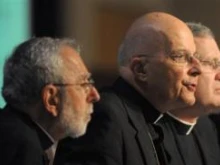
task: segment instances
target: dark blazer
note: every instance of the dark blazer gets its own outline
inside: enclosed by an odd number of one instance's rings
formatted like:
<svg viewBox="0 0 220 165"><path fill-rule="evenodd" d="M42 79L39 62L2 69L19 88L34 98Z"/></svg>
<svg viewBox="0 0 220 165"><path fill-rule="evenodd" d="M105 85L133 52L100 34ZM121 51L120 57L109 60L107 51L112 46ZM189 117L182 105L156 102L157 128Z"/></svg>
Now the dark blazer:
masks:
<svg viewBox="0 0 220 165"><path fill-rule="evenodd" d="M213 114L209 116L209 117L214 124L217 131L218 137L218 142L220 146L220 114L219 113L217 114Z"/></svg>
<svg viewBox="0 0 220 165"><path fill-rule="evenodd" d="M216 128L213 124L208 117L201 117L198 121L192 133L194 133L195 137L198 139L198 142L201 148L203 158L204 158L205 165L220 165L220 148L219 148Z"/></svg>
<svg viewBox="0 0 220 165"><path fill-rule="evenodd" d="M158 122L160 123L164 133L164 144L167 155L168 163L170 165L189 165L194 164L190 162L187 163L188 159L184 156L188 154L193 154L193 150L190 151L190 153L182 153L180 149L179 151L179 146L182 145L188 146L187 145L186 143L185 145L183 140L189 136L193 137L194 140L197 145L201 155L201 160L203 164L204 165L220 165L220 152L218 143L217 134L215 127L208 117L202 117L198 119L197 123L192 130L190 134L190 135L183 134L186 129L187 128L180 128L180 126L176 124L173 120L166 116L165 116Z"/></svg>
<svg viewBox="0 0 220 165"><path fill-rule="evenodd" d="M43 151L48 148L52 143L50 139L42 131L28 116L11 107L8 104L0 113L0 165L44 165L48 164L48 160Z"/></svg>
<svg viewBox="0 0 220 165"><path fill-rule="evenodd" d="M119 78L113 86L113 87L105 89L101 92L101 100L95 106L93 118L88 127L87 133L82 137L76 139L68 138L61 141L58 146L54 162L55 165L61 165L65 164L72 165L145 165L158 165L157 155L152 141L153 137L149 133L148 124L151 124L160 114L156 112L152 106L130 86L123 79ZM150 118L145 119L143 111L150 112L145 114ZM150 113L152 111L155 113Z"/></svg>

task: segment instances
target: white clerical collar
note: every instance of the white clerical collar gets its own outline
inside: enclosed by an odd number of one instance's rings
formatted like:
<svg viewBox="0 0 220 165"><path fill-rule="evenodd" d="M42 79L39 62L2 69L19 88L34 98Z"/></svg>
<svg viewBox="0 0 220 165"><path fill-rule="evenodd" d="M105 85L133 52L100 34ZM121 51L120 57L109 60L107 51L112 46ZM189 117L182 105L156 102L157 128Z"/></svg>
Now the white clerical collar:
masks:
<svg viewBox="0 0 220 165"><path fill-rule="evenodd" d="M185 134L188 135L189 135L196 124L196 122L192 123L185 121L177 117L171 113L170 112L166 112L166 114L170 116L170 117L174 119L180 123L182 123L184 125L188 126L188 128Z"/></svg>
<svg viewBox="0 0 220 165"><path fill-rule="evenodd" d="M152 123L157 124L159 120L163 117L163 116L162 112L156 119L156 120Z"/></svg>

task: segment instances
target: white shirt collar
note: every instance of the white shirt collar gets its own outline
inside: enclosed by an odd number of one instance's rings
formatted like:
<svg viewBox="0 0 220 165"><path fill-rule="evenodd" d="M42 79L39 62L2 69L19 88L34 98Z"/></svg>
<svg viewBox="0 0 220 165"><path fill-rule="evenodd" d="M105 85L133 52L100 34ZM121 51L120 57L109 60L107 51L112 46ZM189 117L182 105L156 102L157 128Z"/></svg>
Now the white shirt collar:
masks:
<svg viewBox="0 0 220 165"><path fill-rule="evenodd" d="M171 113L170 112L166 112L169 116L181 123L185 125L189 126L189 128L187 132L186 131L186 135L189 135L196 124L196 122L192 123L185 121L177 117Z"/></svg>
<svg viewBox="0 0 220 165"><path fill-rule="evenodd" d="M163 114L160 114L157 118L153 123L156 124L157 124L157 123L163 116Z"/></svg>

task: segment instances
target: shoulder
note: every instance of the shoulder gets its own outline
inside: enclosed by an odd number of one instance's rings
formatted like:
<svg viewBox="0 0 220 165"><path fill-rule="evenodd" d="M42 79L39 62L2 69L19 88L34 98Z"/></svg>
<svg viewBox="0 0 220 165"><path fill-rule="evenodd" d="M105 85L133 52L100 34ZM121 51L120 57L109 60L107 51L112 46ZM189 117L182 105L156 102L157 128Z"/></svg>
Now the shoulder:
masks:
<svg viewBox="0 0 220 165"><path fill-rule="evenodd" d="M39 140L35 131L33 130L26 124L17 116L12 113L6 112L2 113L1 111L0 116L0 136L1 134L0 141L0 162L16 162L16 164L21 164L22 161L23 163L27 160L29 160L32 162L39 162L41 158L42 150Z"/></svg>
<svg viewBox="0 0 220 165"><path fill-rule="evenodd" d="M124 105L123 101L123 97L117 93L111 88L105 88L101 90L100 93L101 98L99 102L95 103L94 110L95 108L96 113L100 113L108 115L109 117L113 117L122 116L117 114L123 113L125 108Z"/></svg>
<svg viewBox="0 0 220 165"><path fill-rule="evenodd" d="M203 116L199 118L196 125L197 125L197 127L201 128L201 129L205 127L203 126L213 128L214 130L214 125L210 118L207 116Z"/></svg>
<svg viewBox="0 0 220 165"><path fill-rule="evenodd" d="M120 105L122 101L122 97L117 94L119 93L115 93L117 92L112 88L111 87L107 88L103 88L100 92L101 99L100 100L97 104L100 105L111 105L113 102L115 105L116 106Z"/></svg>
<svg viewBox="0 0 220 165"><path fill-rule="evenodd" d="M199 118L195 127L195 129L199 135L204 136L202 137L207 137L210 141L212 136L213 137L215 138L217 137L217 133L216 128L214 124L211 119L208 116L204 116Z"/></svg>
<svg viewBox="0 0 220 165"><path fill-rule="evenodd" d="M4 111L6 112L0 112L0 129L1 139L0 137L1 146L5 142L9 141L15 145L15 144L20 145L25 145L29 144L38 145L38 140L36 131L32 128L14 113Z"/></svg>

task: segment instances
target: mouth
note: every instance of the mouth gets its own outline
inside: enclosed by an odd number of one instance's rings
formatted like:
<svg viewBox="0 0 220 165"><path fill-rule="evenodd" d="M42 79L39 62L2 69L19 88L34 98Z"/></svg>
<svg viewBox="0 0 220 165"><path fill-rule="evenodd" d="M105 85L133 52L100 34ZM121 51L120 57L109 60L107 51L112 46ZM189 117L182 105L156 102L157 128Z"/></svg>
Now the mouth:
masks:
<svg viewBox="0 0 220 165"><path fill-rule="evenodd" d="M89 111L88 116L88 117L89 122L92 118L93 114L93 109L92 107Z"/></svg>
<svg viewBox="0 0 220 165"><path fill-rule="evenodd" d="M92 118L92 114L88 114L85 119L85 122L89 123L90 122Z"/></svg>
<svg viewBox="0 0 220 165"><path fill-rule="evenodd" d="M88 117L88 122L90 122L92 118L91 113Z"/></svg>
<svg viewBox="0 0 220 165"><path fill-rule="evenodd" d="M196 86L198 86L194 83L188 81L184 81L183 84L189 91L194 92L196 91Z"/></svg>
<svg viewBox="0 0 220 165"><path fill-rule="evenodd" d="M89 114L92 115L94 110L93 109L92 107L89 111Z"/></svg>

